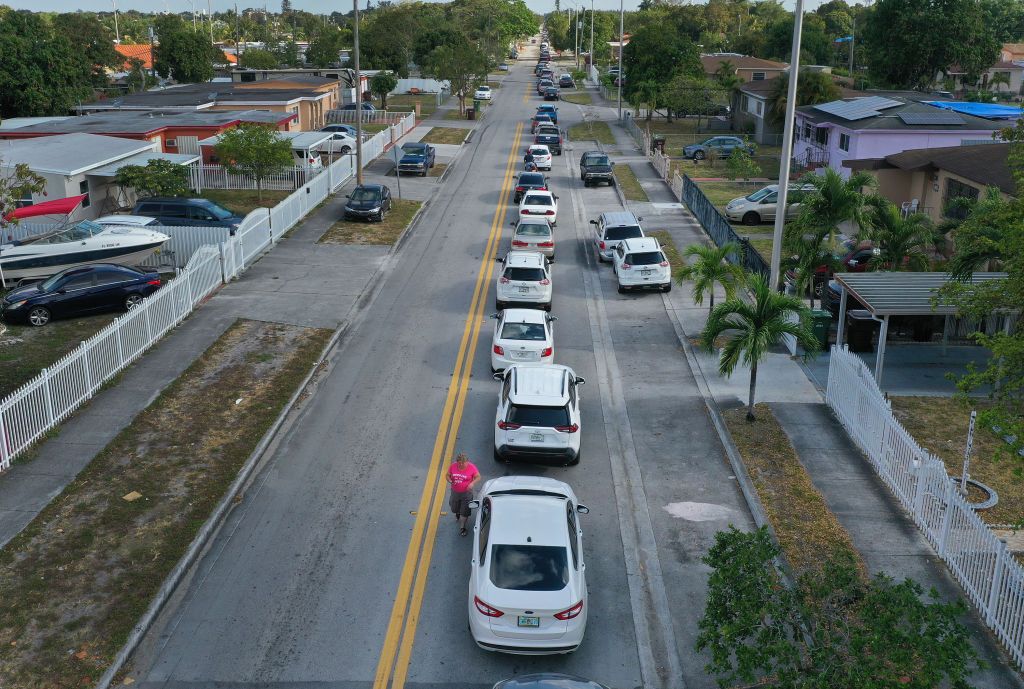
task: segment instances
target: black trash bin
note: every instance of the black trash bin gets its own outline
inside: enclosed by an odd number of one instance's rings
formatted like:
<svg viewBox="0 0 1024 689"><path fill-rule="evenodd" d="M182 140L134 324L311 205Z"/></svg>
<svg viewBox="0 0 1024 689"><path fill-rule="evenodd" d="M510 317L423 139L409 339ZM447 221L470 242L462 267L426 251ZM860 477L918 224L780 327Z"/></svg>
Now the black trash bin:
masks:
<svg viewBox="0 0 1024 689"><path fill-rule="evenodd" d="M466 109L467 119L470 120L475 120L476 118L476 112L474 108L471 107Z"/></svg>
<svg viewBox="0 0 1024 689"><path fill-rule="evenodd" d="M873 319L868 310L849 310L846 315L847 341L850 350L854 352L874 352L872 341L875 329L879 323Z"/></svg>

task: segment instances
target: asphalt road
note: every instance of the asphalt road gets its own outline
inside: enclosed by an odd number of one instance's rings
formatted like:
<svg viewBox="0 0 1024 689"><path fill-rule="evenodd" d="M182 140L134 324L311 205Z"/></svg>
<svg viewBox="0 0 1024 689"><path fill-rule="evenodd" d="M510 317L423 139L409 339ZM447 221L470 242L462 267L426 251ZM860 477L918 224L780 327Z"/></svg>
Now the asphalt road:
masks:
<svg viewBox="0 0 1024 689"><path fill-rule="evenodd" d="M510 188L530 133L521 129L540 101L533 91L532 60L525 59L508 74L472 143L465 147L380 285L335 353L317 389L137 656L130 675L144 689L194 689L211 687L399 689L485 687L514 674L545 670L577 673L615 688L714 687L693 647L708 569L699 561L717 531L730 523L749 528L749 520L659 294L619 296L608 266L596 266L587 241L590 217L620 207L612 188L582 189L575 165L579 153L593 146L579 141L556 160L550 177L560 202L554 270L555 358L589 380L583 391L582 462L570 469L497 464L490 459L497 388L489 369L494 256L508 249ZM487 477L508 473L537 473L568 481L591 511L582 521L591 607L586 638L580 650L568 656L522 658L478 650L467 631L466 608L470 539L457 536L440 473L456 451L466 451ZM560 125L566 128L581 118L582 108L561 102Z"/></svg>

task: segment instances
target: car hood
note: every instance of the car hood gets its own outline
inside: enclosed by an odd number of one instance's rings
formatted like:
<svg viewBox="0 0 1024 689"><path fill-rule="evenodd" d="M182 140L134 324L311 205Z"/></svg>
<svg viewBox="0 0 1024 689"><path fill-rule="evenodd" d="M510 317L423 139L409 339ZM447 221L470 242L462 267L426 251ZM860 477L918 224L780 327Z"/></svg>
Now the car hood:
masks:
<svg viewBox="0 0 1024 689"><path fill-rule="evenodd" d="M18 288L11 290L3 297L9 304L43 294L39 289L40 283Z"/></svg>
<svg viewBox="0 0 1024 689"><path fill-rule="evenodd" d="M604 164L598 164L590 163L583 166L589 172L611 172L612 168L610 165Z"/></svg>
<svg viewBox="0 0 1024 689"><path fill-rule="evenodd" d="M355 200L349 199L346 205L347 207L355 209L366 209L375 208L381 205L381 199L363 200Z"/></svg>
<svg viewBox="0 0 1024 689"><path fill-rule="evenodd" d="M410 163L423 162L427 157L426 153L405 153L401 158L400 163Z"/></svg>

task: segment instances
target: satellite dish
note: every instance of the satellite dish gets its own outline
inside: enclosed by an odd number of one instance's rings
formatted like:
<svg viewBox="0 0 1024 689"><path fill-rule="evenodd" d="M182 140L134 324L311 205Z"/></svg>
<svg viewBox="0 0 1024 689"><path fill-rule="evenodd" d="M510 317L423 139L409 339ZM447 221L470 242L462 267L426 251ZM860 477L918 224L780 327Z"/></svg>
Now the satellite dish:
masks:
<svg viewBox="0 0 1024 689"><path fill-rule="evenodd" d="M215 92L211 92L208 94L208 98L212 100L216 100L218 97L218 92L214 91Z"/></svg>
<svg viewBox="0 0 1024 689"><path fill-rule="evenodd" d="M119 98L113 101L112 104L114 107L119 108L121 107L123 103L123 99Z"/></svg>

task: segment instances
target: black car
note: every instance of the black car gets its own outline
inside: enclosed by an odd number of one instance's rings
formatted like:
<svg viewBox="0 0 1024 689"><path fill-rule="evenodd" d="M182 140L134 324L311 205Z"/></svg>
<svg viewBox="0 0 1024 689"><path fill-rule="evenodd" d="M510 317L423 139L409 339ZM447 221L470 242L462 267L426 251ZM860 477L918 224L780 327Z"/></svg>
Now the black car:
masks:
<svg viewBox="0 0 1024 689"><path fill-rule="evenodd" d="M357 218L361 219L382 221L392 207L392 198L388 186L377 184L365 184L355 187L349 195L343 213L344 219Z"/></svg>
<svg viewBox="0 0 1024 689"><path fill-rule="evenodd" d="M556 101L560 99L560 92L558 87L552 85L545 88L543 96L545 101L549 101L552 100Z"/></svg>
<svg viewBox="0 0 1024 689"><path fill-rule="evenodd" d="M564 74L559 77L558 86L561 88L575 88L575 83L571 75Z"/></svg>
<svg viewBox="0 0 1024 689"><path fill-rule="evenodd" d="M44 281L11 290L0 302L0 310L5 321L40 326L46 325L53 318L70 317L133 308L162 285L160 274L116 264L101 263L65 269Z"/></svg>
<svg viewBox="0 0 1024 689"><path fill-rule="evenodd" d="M368 112L374 112L377 110L373 104L367 102L363 102L361 109ZM357 109L356 103L349 103L340 108L340 110L349 111L353 111Z"/></svg>
<svg viewBox="0 0 1024 689"><path fill-rule="evenodd" d="M523 172L519 174L514 192L514 203L518 205L527 191L549 191L548 182L545 175L540 172Z"/></svg>
<svg viewBox="0 0 1024 689"><path fill-rule="evenodd" d="M580 160L580 177L586 188L603 182L613 186L616 184L612 169L612 164L606 153L599 151L588 151L583 154Z"/></svg>

